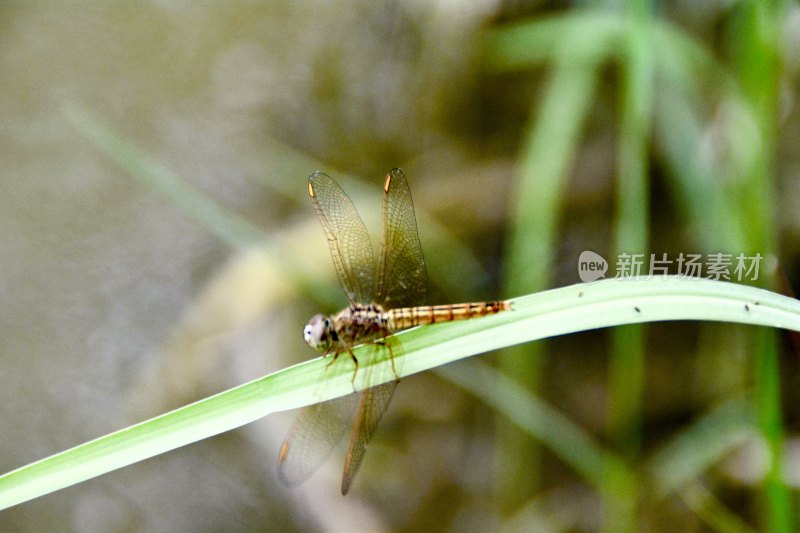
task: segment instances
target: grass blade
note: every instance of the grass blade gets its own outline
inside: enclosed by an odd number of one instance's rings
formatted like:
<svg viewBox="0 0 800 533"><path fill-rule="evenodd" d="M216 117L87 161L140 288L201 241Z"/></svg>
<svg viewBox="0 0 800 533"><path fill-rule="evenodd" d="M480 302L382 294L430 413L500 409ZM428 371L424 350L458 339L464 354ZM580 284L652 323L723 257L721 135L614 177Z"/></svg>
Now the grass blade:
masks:
<svg viewBox="0 0 800 533"><path fill-rule="evenodd" d="M800 302L762 289L722 282L669 277L649 280L605 280L546 291L513 300L514 310L479 319L418 328L397 335L405 351L397 365L401 376L410 375L490 350L563 334L630 323L672 320L702 320L725 321L790 329L800 332ZM352 392L352 367L347 364L332 365L326 373L327 359L316 358L146 421L99 438L15 470L0 477L0 510L165 452L241 426L273 412L297 408ZM392 379L391 363L385 359L367 360L368 346L355 349L356 356L363 356L356 386L374 385ZM364 383L365 375L381 375L381 381ZM317 387L317 379L324 374L325 387Z"/></svg>

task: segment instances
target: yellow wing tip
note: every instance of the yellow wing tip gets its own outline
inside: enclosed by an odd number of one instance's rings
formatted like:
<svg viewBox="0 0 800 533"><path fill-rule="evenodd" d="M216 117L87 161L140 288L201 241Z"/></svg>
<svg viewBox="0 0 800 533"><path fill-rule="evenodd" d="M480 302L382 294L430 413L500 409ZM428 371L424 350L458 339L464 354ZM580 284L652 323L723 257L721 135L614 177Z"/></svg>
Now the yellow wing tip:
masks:
<svg viewBox="0 0 800 533"><path fill-rule="evenodd" d="M285 461L288 455L289 450L289 446L288 442L283 442L280 448L278 458L279 464L283 464Z"/></svg>
<svg viewBox="0 0 800 533"><path fill-rule="evenodd" d="M393 178L400 178L404 176L404 172L399 168L395 167L389 171L386 176L384 184L384 193L388 193L391 186L391 182Z"/></svg>

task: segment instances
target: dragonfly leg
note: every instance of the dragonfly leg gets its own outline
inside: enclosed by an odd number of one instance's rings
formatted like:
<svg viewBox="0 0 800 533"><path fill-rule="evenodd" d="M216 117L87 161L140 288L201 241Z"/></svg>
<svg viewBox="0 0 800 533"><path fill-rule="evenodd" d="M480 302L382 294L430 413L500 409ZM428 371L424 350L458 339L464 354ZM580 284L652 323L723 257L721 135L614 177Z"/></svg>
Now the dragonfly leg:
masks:
<svg viewBox="0 0 800 533"><path fill-rule="evenodd" d="M383 338L379 340L375 341L375 344L386 347L389 352L390 360L391 365L393 373L395 377L395 382L399 382L400 380L396 370L393 352L392 349L391 342L387 340L387 337L390 333L385 332Z"/></svg>
<svg viewBox="0 0 800 533"><path fill-rule="evenodd" d="M355 379L358 371L359 365L358 360L352 351L350 347L348 347L347 350L350 356L354 363L355 367L351 381L351 383L353 387L353 391L356 392Z"/></svg>
<svg viewBox="0 0 800 533"><path fill-rule="evenodd" d="M325 355L327 356L328 355L332 355L332 356L331 360L327 363L326 368L326 369L330 367L336 360L338 357L340 352L338 351L331 353Z"/></svg>

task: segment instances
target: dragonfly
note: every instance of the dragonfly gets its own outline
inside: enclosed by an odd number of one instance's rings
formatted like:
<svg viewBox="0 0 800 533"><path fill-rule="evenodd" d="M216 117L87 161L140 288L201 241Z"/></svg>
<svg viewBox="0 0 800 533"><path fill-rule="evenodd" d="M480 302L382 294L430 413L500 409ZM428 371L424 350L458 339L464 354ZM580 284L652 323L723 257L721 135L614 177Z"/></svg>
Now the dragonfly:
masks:
<svg viewBox="0 0 800 533"><path fill-rule="evenodd" d="M376 265L368 232L352 201L332 178L319 171L308 177L308 192L325 234L339 281L349 300L349 306L334 315L315 314L304 328L304 339L313 348L331 358L328 368L344 353L354 362L353 385L360 365L352 349L360 344L371 344L374 350L387 350L395 379L340 398L315 404L303 410L294 422L280 448L278 460L278 476L284 485L294 487L311 476L340 441L348 427L352 428L342 476L341 493L346 495L362 461L368 444L389 404L399 380L394 362L402 347L392 335L398 331L429 324L480 317L511 309L510 301L494 301L428 306L423 305L427 289L427 274L408 182L402 170L395 167L386 176L383 187L382 236L379 259Z"/></svg>

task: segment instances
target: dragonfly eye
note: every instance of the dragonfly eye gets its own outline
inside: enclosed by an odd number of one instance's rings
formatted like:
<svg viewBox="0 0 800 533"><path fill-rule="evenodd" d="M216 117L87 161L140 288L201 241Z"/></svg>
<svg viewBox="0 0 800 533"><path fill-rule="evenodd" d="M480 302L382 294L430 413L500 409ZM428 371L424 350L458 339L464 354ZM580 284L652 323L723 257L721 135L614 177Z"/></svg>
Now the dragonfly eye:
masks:
<svg viewBox="0 0 800 533"><path fill-rule="evenodd" d="M327 351L331 344L331 323L329 318L323 315L319 314L314 316L304 328L304 339L313 349L320 351Z"/></svg>

